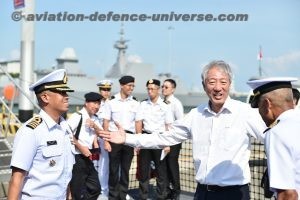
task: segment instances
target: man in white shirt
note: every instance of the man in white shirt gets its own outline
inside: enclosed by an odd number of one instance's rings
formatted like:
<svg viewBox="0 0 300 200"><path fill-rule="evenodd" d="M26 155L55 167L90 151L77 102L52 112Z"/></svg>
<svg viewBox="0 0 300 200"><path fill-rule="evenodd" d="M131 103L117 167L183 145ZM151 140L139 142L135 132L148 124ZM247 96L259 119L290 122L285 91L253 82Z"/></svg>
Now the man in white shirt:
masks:
<svg viewBox="0 0 300 200"><path fill-rule="evenodd" d="M250 200L249 190L250 174L250 168L248 163L250 158L250 138L253 137L262 141L263 139L263 132L266 127L257 110L251 108L249 104L234 100L229 97L229 91L232 80L232 72L230 66L223 61L213 61L204 67L202 74L202 83L205 91L209 98L208 104L203 104L192 110L182 119L175 121L168 131L162 134L156 133L149 135L132 135L126 134L122 131L114 132L113 133L102 131L101 136L112 142L121 143L132 146L143 148L160 148L180 143L187 139L191 139L193 146L193 156L196 174L197 187L194 198L196 200Z"/></svg>
<svg viewBox="0 0 300 200"><path fill-rule="evenodd" d="M179 164L178 160L180 152L181 147L181 143L179 143L179 144L171 146L170 147L170 151L166 157L167 173L167 180L166 184L167 188L167 195L169 199L179 200L181 190L180 189L180 181ZM162 93L164 97L164 102L165 102L169 105L170 105L174 121L183 118L184 115L182 103L174 96L174 93L176 89L176 81L172 79L166 79L163 84L162 87Z"/></svg>
<svg viewBox="0 0 300 200"><path fill-rule="evenodd" d="M254 108L258 108L261 115L266 124L269 128L265 132L265 147L267 158L268 167L269 183L271 190L275 192L277 200L295 200L300 199L300 144L299 146L300 137L299 133L300 127L300 113L299 109L294 109L293 95L291 82L296 81L296 78L286 77L270 77L270 78L248 81L248 83L253 90L254 96L250 105Z"/></svg>
<svg viewBox="0 0 300 200"><path fill-rule="evenodd" d="M101 138L99 136L99 144L101 151L101 155L99 159L99 160L94 161L97 162L95 166L98 171L98 176L100 181L101 187L101 195L102 199L105 199L105 197L108 197L109 185L108 187L109 171L109 158L108 151L111 151L110 147L109 142L105 141ZM111 92L112 86L113 84L111 80L101 80L97 85L99 89L99 94L103 97L98 114L99 119L101 123L101 126L103 126L103 116L106 104L110 100L111 96Z"/></svg>
<svg viewBox="0 0 300 200"><path fill-rule="evenodd" d="M146 84L148 95L148 99L142 101L138 112L136 116L136 132L142 134L151 134L154 132L162 132L168 130L168 126L173 122L173 117L169 106L163 101L159 95L160 93L160 81L156 79L149 79ZM147 200L149 192L149 187L150 173L149 175L151 161L153 161L155 165L155 169L157 173L156 183L157 189L157 193L156 200L162 200L166 199L166 183L167 175L166 164L165 160L161 155L162 153L167 154L170 150L169 146L164 149L143 149L139 150L138 158L139 170L139 200Z"/></svg>
<svg viewBox="0 0 300 200"><path fill-rule="evenodd" d="M94 167L93 160L89 157L94 153L99 153L99 148L95 149L93 145L96 136L95 129L92 127L96 126L100 127L98 116L95 114L99 111L100 103L103 97L99 94L94 92L90 92L85 95L85 102L83 107L80 111L73 114L70 117L67 121L74 134L75 140L76 151L75 158L75 162L72 173L72 178L70 184L70 188L73 199L85 199L96 200L100 193L101 189L97 171Z"/></svg>
<svg viewBox="0 0 300 200"><path fill-rule="evenodd" d="M113 96L114 98L107 102L103 116L103 126L104 130L115 131L117 130L117 127L110 126L110 122L113 121L119 124L124 128L126 132L130 134L134 134L135 130L135 122L136 114L138 110L139 106L139 102L132 95L133 90L134 88L135 78L131 76L124 76L119 79L120 87L120 92ZM125 200L128 192L129 180L129 172L131 164L134 154L134 148L121 144L115 144L111 143L107 148L109 152L109 200Z"/></svg>
<svg viewBox="0 0 300 200"><path fill-rule="evenodd" d="M75 149L71 142L73 137L68 125L62 116L68 109L69 104L68 102L69 98L67 92L75 92L67 86L67 78L65 69L56 70L42 78L30 86L29 90L35 92L41 110L39 114L23 124L17 132L15 137L11 162L12 174L9 185L8 196L8 200L27 199L66 199L67 195L67 188L72 176L72 169L74 162L74 155Z"/></svg>

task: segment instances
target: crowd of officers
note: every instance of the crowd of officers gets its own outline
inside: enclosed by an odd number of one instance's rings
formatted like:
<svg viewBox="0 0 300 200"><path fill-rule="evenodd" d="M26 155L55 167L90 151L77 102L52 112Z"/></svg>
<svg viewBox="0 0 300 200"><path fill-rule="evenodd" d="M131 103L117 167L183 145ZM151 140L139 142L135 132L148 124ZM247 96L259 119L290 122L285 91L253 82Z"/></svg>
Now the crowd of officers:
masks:
<svg viewBox="0 0 300 200"><path fill-rule="evenodd" d="M103 80L98 83L99 93L95 92L86 93L83 107L78 111L72 114L65 120L60 116L68 110L68 96L65 92L74 92L67 85L66 70L56 70L29 87L36 94L41 110L39 115L25 123L16 136L11 164L13 171L10 186L9 199L30 199L34 198L61 199L128 199L129 172L135 152L138 156L137 169L137 177L139 181L139 199L149 199L149 181L154 173L157 181L157 199L179 199L180 191L180 182L178 158L181 144L159 150L143 149L137 149L121 144L114 144L103 140L98 135L100 130L117 131L120 127L130 134L150 134L154 131L163 131L168 130L168 126L175 120L183 117L183 107L181 103L173 94L176 88L176 82L172 79L166 79L162 86L159 80L151 79L146 82L145 88L148 92L148 98L140 102L132 95L135 85L135 78L131 76L123 76L119 79L120 91L112 97L111 92L113 83L109 80ZM24 157L23 148L30 149L30 155ZM74 161L68 163L66 159L72 159L70 153L75 154ZM61 179L53 186L48 187L50 183ZM66 134L52 133L66 130ZM71 141L70 149L65 145ZM151 163L154 163L155 169L151 168ZM164 98L161 98L161 87ZM52 175L61 170L58 175ZM34 165L42 163L45 158L43 165ZM54 115L56 120L52 120ZM62 191L67 188L66 192Z"/></svg>
<svg viewBox="0 0 300 200"><path fill-rule="evenodd" d="M67 75L64 69L54 71L31 85L29 89L35 93L41 110L39 114L26 122L18 131L15 137L11 166L12 172L8 194L8 200L27 199L95 199L107 198L113 200L128 199L129 171L135 151L138 156L139 199L149 199L149 180L151 176L151 164L154 163L157 183L156 199L179 199L180 185L178 158L182 142L191 138L193 146L193 156L196 174L195 178L198 184L194 196L194 200L250 200L249 192L250 172L248 163L250 158L250 138L252 137L265 142L268 161L268 170L270 177L270 187L278 199L299 199L300 150L298 145L299 111L295 110L291 83L297 79L285 78L273 78L250 81L248 83L253 90L251 105L229 98L229 91L233 76L230 66L223 61L213 61L204 67L201 77L204 90L209 98L208 102L193 109L184 117L182 103L173 95L177 83L171 79L167 79L161 84L159 80L151 79L146 82L148 98L140 102L132 95L135 85L135 78L131 76L124 76L119 79L120 92L110 97L112 82L105 80L98 83L99 93L91 92L85 94L85 102L81 110L73 114L67 120L62 117L68 110L68 92L74 92L67 84ZM159 96L161 88L163 98Z"/></svg>

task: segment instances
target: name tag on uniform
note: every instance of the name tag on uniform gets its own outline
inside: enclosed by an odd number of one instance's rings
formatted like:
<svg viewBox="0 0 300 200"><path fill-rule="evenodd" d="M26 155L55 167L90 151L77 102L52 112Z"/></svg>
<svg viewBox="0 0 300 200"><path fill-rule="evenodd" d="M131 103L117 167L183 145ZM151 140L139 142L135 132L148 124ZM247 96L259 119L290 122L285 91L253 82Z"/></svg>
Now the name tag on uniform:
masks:
<svg viewBox="0 0 300 200"><path fill-rule="evenodd" d="M55 140L53 141L47 141L47 146L56 145L57 145L57 141Z"/></svg>

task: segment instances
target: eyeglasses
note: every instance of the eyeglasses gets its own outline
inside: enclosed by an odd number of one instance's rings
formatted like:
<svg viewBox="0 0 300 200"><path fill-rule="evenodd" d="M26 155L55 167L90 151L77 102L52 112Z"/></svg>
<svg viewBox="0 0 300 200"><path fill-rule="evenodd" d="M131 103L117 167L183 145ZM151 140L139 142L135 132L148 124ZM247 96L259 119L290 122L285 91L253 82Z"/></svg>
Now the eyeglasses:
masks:
<svg viewBox="0 0 300 200"><path fill-rule="evenodd" d="M107 88L100 88L99 91L111 91L111 89Z"/></svg>

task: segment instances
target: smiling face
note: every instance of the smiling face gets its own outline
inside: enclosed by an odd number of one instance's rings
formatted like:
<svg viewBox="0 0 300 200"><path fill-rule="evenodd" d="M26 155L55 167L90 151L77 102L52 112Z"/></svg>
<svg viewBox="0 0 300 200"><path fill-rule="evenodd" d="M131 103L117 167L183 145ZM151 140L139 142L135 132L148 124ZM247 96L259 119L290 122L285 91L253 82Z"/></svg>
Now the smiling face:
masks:
<svg viewBox="0 0 300 200"><path fill-rule="evenodd" d="M218 113L224 104L229 94L230 86L231 83L229 75L221 68L220 68L216 66L210 68L207 72L206 77L203 84L204 89L209 98L210 102L211 109L215 112Z"/></svg>
<svg viewBox="0 0 300 200"><path fill-rule="evenodd" d="M133 91L135 86L134 82L132 82L122 85L121 86L121 96L125 98L126 98L131 95Z"/></svg>
<svg viewBox="0 0 300 200"><path fill-rule="evenodd" d="M39 103L39 104L43 110L44 109L53 119L58 119L59 116L68 111L69 103L69 98L67 92L63 91L61 91L63 92L46 90L41 93L37 95Z"/></svg>
<svg viewBox="0 0 300 200"><path fill-rule="evenodd" d="M85 102L85 107L87 111L90 116L94 115L99 111L100 105L100 101L88 101L90 102Z"/></svg>
<svg viewBox="0 0 300 200"><path fill-rule="evenodd" d="M101 94L104 100L109 99L109 98L111 95L111 89L109 88L99 88L99 90L100 96Z"/></svg>

